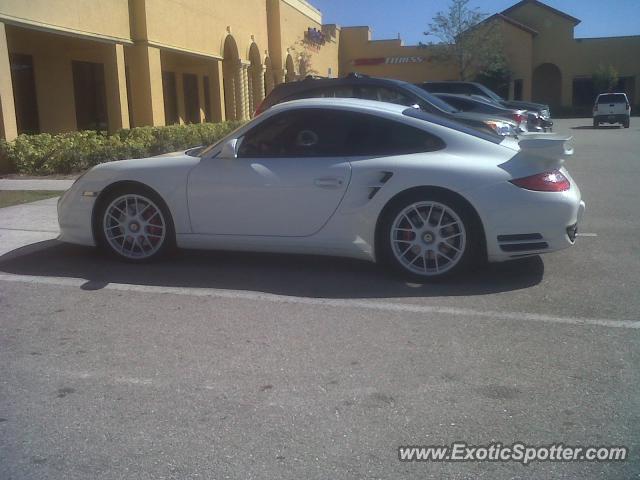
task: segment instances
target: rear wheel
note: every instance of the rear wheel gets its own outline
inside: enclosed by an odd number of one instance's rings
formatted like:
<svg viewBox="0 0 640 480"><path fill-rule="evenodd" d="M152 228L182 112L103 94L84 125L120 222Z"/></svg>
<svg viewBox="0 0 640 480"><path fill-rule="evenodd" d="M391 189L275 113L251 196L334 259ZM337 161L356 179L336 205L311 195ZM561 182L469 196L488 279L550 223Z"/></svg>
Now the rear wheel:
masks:
<svg viewBox="0 0 640 480"><path fill-rule="evenodd" d="M123 260L134 262L145 262L162 256L175 243L175 237L173 223L168 210L161 198L154 193L142 188L131 187L114 191L101 201L101 206L98 210L98 215L96 225L100 245L108 252Z"/></svg>
<svg viewBox="0 0 640 480"><path fill-rule="evenodd" d="M624 128L629 128L630 126L630 119L627 119L624 123Z"/></svg>
<svg viewBox="0 0 640 480"><path fill-rule="evenodd" d="M599 127L599 123L595 118L593 121L593 128L597 128Z"/></svg>
<svg viewBox="0 0 640 480"><path fill-rule="evenodd" d="M409 197L388 208L383 217L379 239L379 252L382 261L398 272L413 280L422 281L435 280L453 275L463 270L478 252L479 238L474 217L464 203L453 196L442 194L418 194Z"/></svg>

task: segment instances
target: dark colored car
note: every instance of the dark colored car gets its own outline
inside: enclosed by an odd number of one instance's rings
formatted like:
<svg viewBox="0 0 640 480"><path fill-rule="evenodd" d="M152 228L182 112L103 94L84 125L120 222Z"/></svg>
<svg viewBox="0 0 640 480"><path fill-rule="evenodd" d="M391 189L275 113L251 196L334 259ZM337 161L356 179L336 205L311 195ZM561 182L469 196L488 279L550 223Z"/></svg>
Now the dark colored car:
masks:
<svg viewBox="0 0 640 480"><path fill-rule="evenodd" d="M443 100L457 109L464 112L468 112L495 115L513 120L519 125L524 125L527 131L534 132L542 130L540 117L536 112L532 112L522 109L507 108L490 101L484 97L473 95L469 96L465 95L438 93L435 96Z"/></svg>
<svg viewBox="0 0 640 480"><path fill-rule="evenodd" d="M510 135L514 133L517 126L515 122L495 115L461 112L444 101L416 86L407 82L391 79L370 77L365 75L351 74L345 77L333 79L309 77L301 81L285 83L276 86L256 110L256 115L272 106L287 101L309 98L327 97L342 98L356 98L380 101L415 107L427 112L457 121L480 130L503 135Z"/></svg>
<svg viewBox="0 0 640 480"><path fill-rule="evenodd" d="M442 81L444 82L429 81L421 84L418 86L431 93L446 93L466 95L479 95L485 97L498 104L504 107L509 108L523 109L536 112L540 116L542 123L542 128L550 130L553 125L550 114L549 106L543 104L531 102L506 100L482 84L475 82L453 81Z"/></svg>

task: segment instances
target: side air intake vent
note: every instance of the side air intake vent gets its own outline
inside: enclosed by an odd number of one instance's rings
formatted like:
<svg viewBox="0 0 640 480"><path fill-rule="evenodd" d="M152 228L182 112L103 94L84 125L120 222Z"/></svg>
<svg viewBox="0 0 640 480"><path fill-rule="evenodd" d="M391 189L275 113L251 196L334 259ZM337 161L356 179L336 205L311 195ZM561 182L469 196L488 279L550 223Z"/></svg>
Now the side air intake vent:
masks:
<svg viewBox="0 0 640 480"><path fill-rule="evenodd" d="M370 201L374 196L375 196L385 183L386 183L393 177L393 172L385 171L380 172L381 176L377 185L373 185L369 186L370 192L368 197Z"/></svg>

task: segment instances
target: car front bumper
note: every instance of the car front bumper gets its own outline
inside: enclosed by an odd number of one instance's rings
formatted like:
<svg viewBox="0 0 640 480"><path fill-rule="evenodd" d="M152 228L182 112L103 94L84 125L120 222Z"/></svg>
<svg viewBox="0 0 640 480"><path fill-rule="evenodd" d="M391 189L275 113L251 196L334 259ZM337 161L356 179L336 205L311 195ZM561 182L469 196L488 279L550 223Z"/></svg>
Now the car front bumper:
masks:
<svg viewBox="0 0 640 480"><path fill-rule="evenodd" d="M98 192L83 190L80 187L81 182L77 182L59 198L57 206L58 220L60 230L60 234L58 240L65 242L90 246L95 246L95 242L92 229L92 221L93 209Z"/></svg>

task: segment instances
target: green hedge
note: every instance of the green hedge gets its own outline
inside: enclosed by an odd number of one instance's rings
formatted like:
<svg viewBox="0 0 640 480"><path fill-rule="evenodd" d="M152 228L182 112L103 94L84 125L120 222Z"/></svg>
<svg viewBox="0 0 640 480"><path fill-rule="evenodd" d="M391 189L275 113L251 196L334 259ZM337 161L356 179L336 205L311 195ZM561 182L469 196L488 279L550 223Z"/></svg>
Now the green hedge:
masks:
<svg viewBox="0 0 640 480"><path fill-rule="evenodd" d="M56 134L19 135L13 142L0 141L0 165L7 165L11 171L26 174L65 174L82 171L100 163L116 160L132 158L141 158L181 150L200 145L207 145L215 142L239 126L243 122L225 122L159 127L140 127L119 131L111 135L102 132L84 131Z"/></svg>

